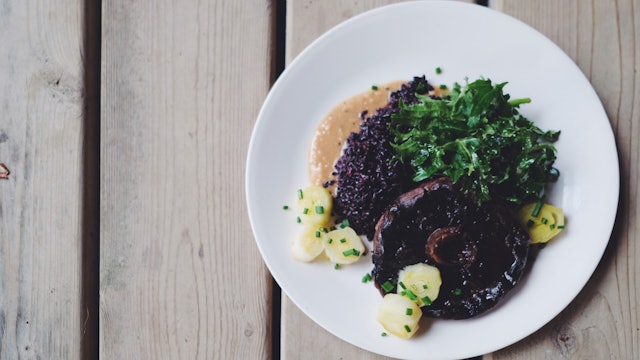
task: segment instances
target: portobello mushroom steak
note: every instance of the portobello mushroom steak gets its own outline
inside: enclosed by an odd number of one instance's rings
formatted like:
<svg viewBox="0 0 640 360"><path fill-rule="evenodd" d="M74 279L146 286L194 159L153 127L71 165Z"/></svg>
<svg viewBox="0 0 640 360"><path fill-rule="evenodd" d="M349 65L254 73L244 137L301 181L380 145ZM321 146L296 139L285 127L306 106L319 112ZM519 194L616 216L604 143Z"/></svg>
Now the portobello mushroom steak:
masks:
<svg viewBox="0 0 640 360"><path fill-rule="evenodd" d="M453 319L469 318L480 314L491 308L510 290L517 284L524 271L529 251L529 235L517 222L508 208L497 202L487 202L480 206L457 190L449 178L439 178L420 185L396 198L382 215L375 226L372 276L376 285L382 294L386 293L380 285L386 282L396 283L399 271L406 266L422 262L435 266L440 270L442 281L439 296L429 305L423 307L423 314L430 317ZM388 292L396 292L395 288Z"/></svg>

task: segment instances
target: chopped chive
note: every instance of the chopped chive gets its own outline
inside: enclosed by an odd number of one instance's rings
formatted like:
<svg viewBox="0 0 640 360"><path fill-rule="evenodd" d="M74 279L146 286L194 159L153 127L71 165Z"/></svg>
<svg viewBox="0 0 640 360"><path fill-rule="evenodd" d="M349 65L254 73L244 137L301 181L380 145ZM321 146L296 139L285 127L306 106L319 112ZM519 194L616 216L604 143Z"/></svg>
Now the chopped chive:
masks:
<svg viewBox="0 0 640 360"><path fill-rule="evenodd" d="M394 286L391 282L387 281L386 281L381 285L382 289L386 292L389 292L393 290Z"/></svg>
<svg viewBox="0 0 640 360"><path fill-rule="evenodd" d="M402 289L406 290L406 287L403 282L399 281L401 282L398 282L398 284Z"/></svg>
<svg viewBox="0 0 640 360"><path fill-rule="evenodd" d="M301 223L301 218L299 217L297 217L296 220L297 223Z"/></svg>
<svg viewBox="0 0 640 360"><path fill-rule="evenodd" d="M407 325L404 325L404 328L407 333L410 333L411 332L411 328Z"/></svg>
<svg viewBox="0 0 640 360"><path fill-rule="evenodd" d="M422 298L421 299L425 306L428 306L432 304L432 300L428 297L430 296L426 296Z"/></svg>
<svg viewBox="0 0 640 360"><path fill-rule="evenodd" d="M324 207L322 206L316 206L315 208L315 212L318 214L323 214L324 212Z"/></svg>
<svg viewBox="0 0 640 360"><path fill-rule="evenodd" d="M543 201L541 197L536 203L536 204L531 214L533 217L537 217L539 215L541 208L543 204Z"/></svg>
<svg viewBox="0 0 640 360"><path fill-rule="evenodd" d="M337 263L334 265L334 269L336 270L340 269L340 265L341 264Z"/></svg>
<svg viewBox="0 0 640 360"><path fill-rule="evenodd" d="M405 293L407 297L413 301L415 301L419 298L410 290L406 290Z"/></svg>
<svg viewBox="0 0 640 360"><path fill-rule="evenodd" d="M460 295L462 291L460 291L462 290L458 288L454 290L454 294L456 295Z"/></svg>
<svg viewBox="0 0 640 360"><path fill-rule="evenodd" d="M340 243L346 243L346 238L342 238L341 240L340 238Z"/></svg>
<svg viewBox="0 0 640 360"><path fill-rule="evenodd" d="M322 237L321 236L321 231L316 231L315 233L315 237L318 238Z"/></svg>
<svg viewBox="0 0 640 360"><path fill-rule="evenodd" d="M331 239L330 237L327 241L328 244L331 244L333 241L332 237Z"/></svg>
<svg viewBox="0 0 640 360"><path fill-rule="evenodd" d="M288 210L289 208L289 206L288 205L284 205L283 208L284 210Z"/></svg>
<svg viewBox="0 0 640 360"><path fill-rule="evenodd" d="M446 90L447 89L447 85L443 84L442 83L439 87L439 89L444 90Z"/></svg>
<svg viewBox="0 0 640 360"><path fill-rule="evenodd" d="M441 67L436 67L435 69L435 73L437 74L441 74L442 72L442 71Z"/></svg>
<svg viewBox="0 0 640 360"><path fill-rule="evenodd" d="M371 90L375 90L374 91L378 90L378 86L376 85L372 85L371 88Z"/></svg>
<svg viewBox="0 0 640 360"><path fill-rule="evenodd" d="M371 274L369 273L367 273L363 276L362 281L364 283L365 283L372 280Z"/></svg>
<svg viewBox="0 0 640 360"><path fill-rule="evenodd" d="M550 224L550 229L553 230L557 227L556 226L555 224Z"/></svg>
<svg viewBox="0 0 640 360"><path fill-rule="evenodd" d="M298 189L297 191L297 195L298 199L303 199L303 193L302 189Z"/></svg>
<svg viewBox="0 0 640 360"><path fill-rule="evenodd" d="M341 223L341 228L344 228L350 226L350 224L348 220L349 219L344 219Z"/></svg>
<svg viewBox="0 0 640 360"><path fill-rule="evenodd" d="M423 289L428 289L428 286L425 284L423 284Z"/></svg>
<svg viewBox="0 0 640 360"><path fill-rule="evenodd" d="M342 253L345 257L353 255L354 256L358 256L360 255L360 251L359 251L354 248L347 250Z"/></svg>
<svg viewBox="0 0 640 360"><path fill-rule="evenodd" d="M335 226L331 226L330 229L330 231L336 230L336 227Z"/></svg>
<svg viewBox="0 0 640 360"><path fill-rule="evenodd" d="M543 224L547 224L548 223L548 219L547 219L543 217L541 220L542 225Z"/></svg>
<svg viewBox="0 0 640 360"><path fill-rule="evenodd" d="M308 214L309 210L308 208L304 208L303 210L303 214L306 214L304 215Z"/></svg>
<svg viewBox="0 0 640 360"><path fill-rule="evenodd" d="M385 337L389 335L385 332L382 332L381 335L383 337Z"/></svg>
<svg viewBox="0 0 640 360"><path fill-rule="evenodd" d="M529 219L526 224L526 225L528 228L532 227L535 223L532 219Z"/></svg>
<svg viewBox="0 0 640 360"><path fill-rule="evenodd" d="M413 309L409 308L407 308L405 314L410 316L411 315L413 314Z"/></svg>
<svg viewBox="0 0 640 360"><path fill-rule="evenodd" d="M565 227L565 225L559 225L558 224L557 229L564 229Z"/></svg>

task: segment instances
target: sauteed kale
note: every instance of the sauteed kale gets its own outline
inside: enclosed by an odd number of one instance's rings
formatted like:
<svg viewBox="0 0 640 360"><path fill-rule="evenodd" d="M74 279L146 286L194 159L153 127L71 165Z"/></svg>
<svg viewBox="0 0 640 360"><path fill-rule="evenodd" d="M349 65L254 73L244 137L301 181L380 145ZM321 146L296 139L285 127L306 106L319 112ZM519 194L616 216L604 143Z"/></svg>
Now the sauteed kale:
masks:
<svg viewBox="0 0 640 360"><path fill-rule="evenodd" d="M490 199L501 199L517 204L539 197L548 182L556 180L560 173L552 166L556 158L556 150L553 144L560 135L559 131L542 131L518 111L519 105L530 102L528 98L511 100L509 95L502 92L506 83L494 84L488 79L479 79L463 86L456 83L448 94L437 100L426 95L417 95L418 101L409 104L401 102L399 111L391 116L390 129L393 135L392 146L396 150L398 159L412 168L414 181L418 182L438 176L446 176L481 203Z"/></svg>

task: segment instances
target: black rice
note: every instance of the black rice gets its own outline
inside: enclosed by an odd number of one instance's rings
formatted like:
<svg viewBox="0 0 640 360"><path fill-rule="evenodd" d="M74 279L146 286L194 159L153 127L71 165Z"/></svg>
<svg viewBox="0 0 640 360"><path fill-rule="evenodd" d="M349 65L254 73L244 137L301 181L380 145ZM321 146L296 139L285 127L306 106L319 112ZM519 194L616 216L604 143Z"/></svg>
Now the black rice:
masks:
<svg viewBox="0 0 640 360"><path fill-rule="evenodd" d="M399 103L411 104L417 102L416 93L425 94L434 89L423 76L415 78L390 95L390 100L387 106L377 110L375 114L365 119L361 125L359 133L353 133L348 137L344 151L335 166L335 174L337 178L336 196L334 200L334 211L339 219L348 219L351 227L358 233L366 235L369 240L373 239L375 224L388 205L398 196L415 186L412 180L412 173L409 167L394 159L395 151L390 144L393 139L389 129L391 115L399 111Z"/></svg>

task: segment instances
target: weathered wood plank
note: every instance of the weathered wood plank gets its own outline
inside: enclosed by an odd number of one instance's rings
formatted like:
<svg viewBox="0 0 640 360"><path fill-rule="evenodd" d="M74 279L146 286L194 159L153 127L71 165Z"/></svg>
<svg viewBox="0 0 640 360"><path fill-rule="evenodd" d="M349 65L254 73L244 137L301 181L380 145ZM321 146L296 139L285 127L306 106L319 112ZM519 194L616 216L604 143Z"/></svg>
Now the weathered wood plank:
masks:
<svg viewBox="0 0 640 360"><path fill-rule="evenodd" d="M386 357L367 352L337 338L323 329L310 319L283 294L282 301L282 329L281 342L283 359L298 359L303 353L305 359L385 359ZM385 5L402 2L397 0L347 1L332 0L326 1L287 1L287 12L286 59L288 63L309 44L327 30L345 20L368 10Z"/></svg>
<svg viewBox="0 0 640 360"><path fill-rule="evenodd" d="M0 162L5 163L11 172L8 180L0 180L0 359L37 358L80 359L83 311L81 315L81 275L83 179L83 118L84 90L83 47L84 3L78 0L55 1L5 1L0 4L0 120Z"/></svg>
<svg viewBox="0 0 640 360"><path fill-rule="evenodd" d="M143 2L103 1L101 176L100 355L110 359L216 359L251 359L268 358L271 347L271 279L255 245L247 219L244 195L244 166L250 132L271 80L271 31L273 11L267 1L180 1L161 0Z"/></svg>
<svg viewBox="0 0 640 360"><path fill-rule="evenodd" d="M578 65L588 77L601 98L614 130L620 158L621 178L621 192L618 219L608 248L594 275L574 302L554 320L530 337L504 350L487 357L493 359L553 359L560 358L583 359L634 359L640 357L640 316L638 310L640 302L640 267L637 261L640 256L638 233L640 226L638 194L640 155L640 78L636 71L640 64L637 40L640 36L640 4L633 0L603 1L519 1L497 0L492 3L495 8L522 20L542 32L561 47Z"/></svg>

